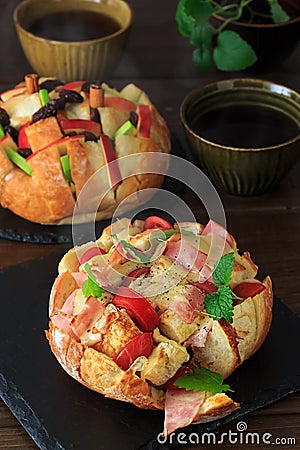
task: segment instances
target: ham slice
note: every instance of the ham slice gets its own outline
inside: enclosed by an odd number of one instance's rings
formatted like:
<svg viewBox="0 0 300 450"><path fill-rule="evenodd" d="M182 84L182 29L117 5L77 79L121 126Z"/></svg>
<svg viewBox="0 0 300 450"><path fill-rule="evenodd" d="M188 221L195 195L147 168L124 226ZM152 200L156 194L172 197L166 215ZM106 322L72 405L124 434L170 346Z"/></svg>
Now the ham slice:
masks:
<svg viewBox="0 0 300 450"><path fill-rule="evenodd" d="M212 220L210 220L205 227L202 233L200 234L204 235L202 236L215 234L216 235L223 238L229 245L230 247L234 249L235 247L235 242L233 237L229 234L225 228Z"/></svg>
<svg viewBox="0 0 300 450"><path fill-rule="evenodd" d="M96 321L100 318L104 311L105 307L100 301L93 297L89 297L86 301L84 306L81 312L77 315L73 317L70 324L73 331L80 339L86 332L86 331L93 327Z"/></svg>
<svg viewBox="0 0 300 450"><path fill-rule="evenodd" d="M76 294L78 291L78 289L77 289L73 291L67 299L64 304L60 311L67 314L73 315L74 306L74 302Z"/></svg>
<svg viewBox="0 0 300 450"><path fill-rule="evenodd" d="M176 293L173 297L168 309L174 311L179 317L182 321L188 323L192 323L196 316L198 311L203 310L204 306L204 301L205 293L193 285L189 285L184 287Z"/></svg>
<svg viewBox="0 0 300 450"><path fill-rule="evenodd" d="M174 242L168 242L167 247L164 253L168 258L182 265L186 270L200 271L204 265L207 258L206 254L199 251L194 247L183 237L180 241Z"/></svg>
<svg viewBox="0 0 300 450"><path fill-rule="evenodd" d="M86 272L73 272L72 275L76 282L79 287L81 288L84 282L87 280L88 276Z"/></svg>
<svg viewBox="0 0 300 450"><path fill-rule="evenodd" d="M192 346L190 347L195 347L200 348L205 346L206 340L208 335L212 328L212 321L208 323L195 333L191 335L187 341L183 344L187 347Z"/></svg>
<svg viewBox="0 0 300 450"><path fill-rule="evenodd" d="M75 335L70 325L72 318L62 314L57 314L53 316L51 320L54 326L66 332L69 336L73 338L77 341L79 341L78 337Z"/></svg>
<svg viewBox="0 0 300 450"><path fill-rule="evenodd" d="M190 391L183 389L172 390L167 390L165 404L165 418L163 435L166 436L180 428L187 426L192 423L197 414L198 411L204 402L205 398L205 392L201 391L196 392Z"/></svg>

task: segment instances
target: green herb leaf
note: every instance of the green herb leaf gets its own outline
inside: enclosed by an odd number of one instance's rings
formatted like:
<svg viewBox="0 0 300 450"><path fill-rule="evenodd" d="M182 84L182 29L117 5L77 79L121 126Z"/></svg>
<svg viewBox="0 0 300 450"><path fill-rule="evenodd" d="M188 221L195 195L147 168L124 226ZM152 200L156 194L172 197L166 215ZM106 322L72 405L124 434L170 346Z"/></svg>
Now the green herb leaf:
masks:
<svg viewBox="0 0 300 450"><path fill-rule="evenodd" d="M286 22L290 20L290 16L285 12L279 3L278 0L268 0L268 1L270 8L271 15L274 22L275 23L281 23Z"/></svg>
<svg viewBox="0 0 300 450"><path fill-rule="evenodd" d="M185 37L189 37L194 27L194 19L187 13L186 8L186 4L187 0L180 0L177 7L176 14L176 21L178 25L178 29L181 34Z"/></svg>
<svg viewBox="0 0 300 450"><path fill-rule="evenodd" d="M212 277L213 283L217 286L229 286L231 280L234 262L234 253L232 252L222 256L214 266L213 272L212 273Z"/></svg>
<svg viewBox="0 0 300 450"><path fill-rule="evenodd" d="M95 276L92 272L92 266L88 263L83 266L85 270L88 275L88 279L83 283L82 288L83 295L87 298L91 296L95 298L100 298L105 290L98 284Z"/></svg>
<svg viewBox="0 0 300 450"><path fill-rule="evenodd" d="M182 376L177 379L174 383L174 385L187 390L191 390L195 392L200 391L207 391L213 394L229 391L233 392L228 384L223 384L223 380L222 376L218 373L202 367L197 368L191 372L188 372Z"/></svg>
<svg viewBox="0 0 300 450"><path fill-rule="evenodd" d="M222 32L218 35L217 44L216 48L214 49L213 56L216 65L219 70L227 71L242 70L252 65L257 61L257 57L252 47L235 32L227 30Z"/></svg>
<svg viewBox="0 0 300 450"><path fill-rule="evenodd" d="M204 299L204 303L205 309L207 314L215 320L220 320L218 319L225 318L229 323L233 323L233 302L232 300L233 294L231 290L228 286L220 286L217 292L213 292L206 295Z"/></svg>
<svg viewBox="0 0 300 450"><path fill-rule="evenodd" d="M184 236L191 236L195 237L195 234L192 232L187 230L173 229L169 229L165 230L162 230L162 231L166 238L167 239L174 235L174 234L179 233L183 235Z"/></svg>
<svg viewBox="0 0 300 450"><path fill-rule="evenodd" d="M131 244L128 242L124 240L120 240L115 234L111 236L116 240L116 241L121 243L122 244L124 249L136 260L139 262L145 263L149 263L150 261L147 255L137 249Z"/></svg>
<svg viewBox="0 0 300 450"><path fill-rule="evenodd" d="M205 25L199 24L194 29L191 35L190 40L191 44L196 46L197 47L205 47L209 50L212 44L212 38L214 34L212 27L208 24Z"/></svg>
<svg viewBox="0 0 300 450"><path fill-rule="evenodd" d="M197 48L194 50L193 55L193 62L196 68L202 72L205 73L209 72L212 68L212 66L213 60L211 51L205 47L203 49Z"/></svg>
<svg viewBox="0 0 300 450"><path fill-rule="evenodd" d="M214 9L212 5L210 0L187 0L186 3L186 11L189 15L193 17L198 24L205 24L213 13Z"/></svg>

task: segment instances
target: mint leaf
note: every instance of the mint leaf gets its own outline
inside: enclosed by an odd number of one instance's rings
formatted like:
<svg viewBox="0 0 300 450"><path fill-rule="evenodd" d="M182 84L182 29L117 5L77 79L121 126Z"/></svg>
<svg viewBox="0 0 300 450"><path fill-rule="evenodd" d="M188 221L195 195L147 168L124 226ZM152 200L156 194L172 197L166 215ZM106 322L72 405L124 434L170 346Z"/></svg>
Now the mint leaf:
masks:
<svg viewBox="0 0 300 450"><path fill-rule="evenodd" d="M193 30L194 26L194 19L187 13L186 8L186 4L187 0L180 0L177 7L176 14L176 21L178 25L178 29L181 34L185 37L189 37Z"/></svg>
<svg viewBox="0 0 300 450"><path fill-rule="evenodd" d="M201 368L197 368L191 372L188 372L182 376L177 379L174 383L174 385L187 390L191 390L195 392L200 391L207 391L213 394L229 391L233 392L228 384L223 384L223 378L219 373L211 371L203 367L199 367Z"/></svg>
<svg viewBox="0 0 300 450"><path fill-rule="evenodd" d="M219 70L227 71L242 70L252 65L257 61L257 57L252 47L235 32L226 30L222 32L218 35L217 44L216 48L214 49L213 56L216 65Z"/></svg>
<svg viewBox="0 0 300 450"><path fill-rule="evenodd" d="M229 285L231 280L234 262L234 253L232 252L222 256L214 266L213 272L212 273L212 277L213 283L217 286L223 286L221 285L227 286Z"/></svg>
<svg viewBox="0 0 300 450"><path fill-rule="evenodd" d="M192 16L198 24L205 24L213 13L214 9L210 1L211 0L187 0L186 3L186 12Z"/></svg>
<svg viewBox="0 0 300 450"><path fill-rule="evenodd" d="M193 62L197 69L204 73L210 72L209 71L213 68L212 67L213 60L211 51L208 48L204 47L202 49L198 48L195 49L193 53Z"/></svg>
<svg viewBox="0 0 300 450"><path fill-rule="evenodd" d="M275 23L281 23L286 22L290 20L290 16L286 13L278 2L278 0L268 0L268 1L270 8L271 15L274 22Z"/></svg>
<svg viewBox="0 0 300 450"><path fill-rule="evenodd" d="M204 299L204 303L205 309L207 314L215 320L220 320L218 319L225 318L229 323L233 323L233 303L232 298L233 294L231 290L228 286L220 286L217 292L213 292L206 295Z"/></svg>
<svg viewBox="0 0 300 450"><path fill-rule="evenodd" d="M191 236L195 237L195 234L192 232L187 230L173 229L168 229L166 230L162 230L166 238L167 239L171 237L172 236L177 233L181 233L184 236Z"/></svg>
<svg viewBox="0 0 300 450"><path fill-rule="evenodd" d="M87 298L91 296L95 298L97 298L101 297L104 291L104 289L98 284L95 276L92 272L92 266L89 264L85 264L84 267L85 270L88 275L88 279L83 282L82 289L83 295Z"/></svg>

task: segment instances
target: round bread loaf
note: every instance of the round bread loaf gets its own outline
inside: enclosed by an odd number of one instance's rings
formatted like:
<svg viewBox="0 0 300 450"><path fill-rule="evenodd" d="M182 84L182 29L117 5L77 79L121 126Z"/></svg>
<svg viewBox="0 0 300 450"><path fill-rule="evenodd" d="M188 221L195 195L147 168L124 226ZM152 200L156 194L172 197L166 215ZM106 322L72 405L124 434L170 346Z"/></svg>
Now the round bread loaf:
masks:
<svg viewBox="0 0 300 450"><path fill-rule="evenodd" d="M260 347L268 332L271 323L273 298L271 281L268 276L262 283L255 279L257 268L247 252L240 256L234 238L222 227L211 221L206 227L196 223L182 223L171 225L161 220L157 222L151 218L144 221L137 220L132 224L129 219L123 219L106 228L98 240L70 250L59 263L59 272L52 289L49 306L50 326L46 333L53 353L67 373L84 385L108 397L132 403L140 408L153 409L165 409L165 434L192 423L207 422L227 415L240 406L220 390L212 392L201 389L195 391L179 389L173 384L175 379L198 368L225 378ZM232 295L229 304L229 316L215 317L206 310L208 295L219 290L214 283L216 266L225 256L231 259L232 270L228 287ZM210 257L212 235L222 257L217 261ZM154 250L153 258L149 258L149 248Z"/></svg>
<svg viewBox="0 0 300 450"><path fill-rule="evenodd" d="M170 153L170 137L167 125L147 96L142 90L133 84L126 85L120 92L101 82L75 82L66 84L54 79L40 78L34 88L33 78L27 77L32 84L19 83L16 87L1 94L0 111L0 124L5 134L0 141L0 202L1 206L30 221L45 224L62 224L71 223L76 199L89 179L102 168L108 168L101 171L93 188L96 193L102 189L106 192L96 205L87 202L76 218L77 222L90 221L89 213L96 213L96 220L110 218L118 205L130 195L142 189L161 187L163 175L139 173L145 165L142 155L149 152ZM122 158L129 155L136 155L126 162Z"/></svg>

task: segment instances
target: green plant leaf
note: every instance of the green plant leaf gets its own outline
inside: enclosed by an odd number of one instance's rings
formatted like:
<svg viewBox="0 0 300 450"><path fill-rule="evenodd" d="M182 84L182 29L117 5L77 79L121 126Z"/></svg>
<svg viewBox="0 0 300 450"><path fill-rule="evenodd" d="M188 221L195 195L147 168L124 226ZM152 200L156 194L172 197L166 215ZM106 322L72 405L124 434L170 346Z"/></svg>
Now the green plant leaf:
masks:
<svg viewBox="0 0 300 450"><path fill-rule="evenodd" d="M211 53L210 49L204 47L202 48L196 48L193 53L193 60L194 64L198 70L205 73L210 71L212 69L213 61L212 53Z"/></svg>
<svg viewBox="0 0 300 450"><path fill-rule="evenodd" d="M207 314L215 320L220 320L218 319L225 318L229 323L233 323L233 303L232 298L233 294L231 290L228 286L220 286L217 292L213 292L205 296L204 301L205 309Z"/></svg>
<svg viewBox="0 0 300 450"><path fill-rule="evenodd" d="M194 26L194 19L187 13L186 8L186 4L187 0L180 0L177 7L176 14L176 21L178 25L178 29L181 34L185 37L189 37L191 34L193 30Z"/></svg>
<svg viewBox="0 0 300 450"><path fill-rule="evenodd" d="M213 14L214 10L210 0L187 0L186 3L186 11L189 15L193 17L198 24L206 24L211 15Z"/></svg>
<svg viewBox="0 0 300 450"><path fill-rule="evenodd" d="M208 49L211 47L212 43L212 38L214 34L214 32L212 28L209 24L204 24L206 25L199 24L194 28L190 37L190 42L191 44L197 46L195 47L200 47L202 46L207 48Z"/></svg>
<svg viewBox="0 0 300 450"><path fill-rule="evenodd" d="M223 378L219 373L211 371L203 367L199 367L201 368L197 368L191 372L188 372L177 379L174 383L174 385L187 390L191 390L195 392L200 391L206 391L212 393L213 395L219 393L229 391L233 392L228 384L223 384Z"/></svg>
<svg viewBox="0 0 300 450"><path fill-rule="evenodd" d="M84 268L88 276L88 279L83 282L82 289L83 295L87 298L91 296L95 298L97 298L101 297L104 291L104 289L98 284L95 276L92 272L92 267L90 264L86 264L85 263Z"/></svg>
<svg viewBox="0 0 300 450"><path fill-rule="evenodd" d="M274 22L275 23L281 23L286 22L290 20L290 16L286 13L278 2L278 0L268 0L268 1L270 8L271 15Z"/></svg>
<svg viewBox="0 0 300 450"><path fill-rule="evenodd" d="M218 69L220 70L227 71L242 70L252 65L257 61L257 57L252 47L235 32L227 30L220 33L217 40L217 46L214 50L213 55L214 60Z"/></svg>
<svg viewBox="0 0 300 450"><path fill-rule="evenodd" d="M234 253L232 252L227 254L226 254L221 257L214 266L214 268L212 274L212 278L213 282L216 286L220 286L224 285L227 286L229 285L231 280L234 262Z"/></svg>

